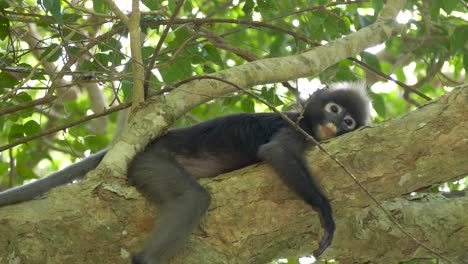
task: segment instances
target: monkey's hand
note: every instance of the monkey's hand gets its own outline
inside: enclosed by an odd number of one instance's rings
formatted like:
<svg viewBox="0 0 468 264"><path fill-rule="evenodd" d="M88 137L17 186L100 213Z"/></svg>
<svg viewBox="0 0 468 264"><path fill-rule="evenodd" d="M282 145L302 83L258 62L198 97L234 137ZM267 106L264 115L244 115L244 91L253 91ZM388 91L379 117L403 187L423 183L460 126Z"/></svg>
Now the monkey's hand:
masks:
<svg viewBox="0 0 468 264"><path fill-rule="evenodd" d="M319 241L319 246L313 253L314 258L318 259L323 253L331 244L333 239L334 233L326 231L330 229L324 228L325 231L324 236L320 242Z"/></svg>

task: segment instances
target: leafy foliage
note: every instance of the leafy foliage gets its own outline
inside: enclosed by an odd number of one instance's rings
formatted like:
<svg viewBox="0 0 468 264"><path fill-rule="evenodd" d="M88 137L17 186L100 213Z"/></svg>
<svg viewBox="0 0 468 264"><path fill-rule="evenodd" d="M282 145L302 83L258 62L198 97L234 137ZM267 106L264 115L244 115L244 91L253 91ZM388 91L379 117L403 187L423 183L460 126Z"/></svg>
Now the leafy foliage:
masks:
<svg viewBox="0 0 468 264"><path fill-rule="evenodd" d="M122 128L116 113L83 123L79 119L132 100L132 72L128 31L106 2L101 0L79 1L43 0L40 6L34 0L20 1L0 0L0 131L0 188L17 185L55 170L89 153L96 152L109 144L116 129ZM221 1L202 1L186 0L163 43L150 78L150 89L156 91L196 75L205 75L254 60L297 54L321 44L341 38L374 22L383 8L383 1L360 1L338 2L326 0L271 1L259 0ZM468 68L468 33L466 3L460 0L432 1L409 1L401 17L407 17L407 31L383 44L380 50L368 50L333 65L319 75L288 85L274 84L251 88L253 92L281 111L295 108L295 96L298 92L307 93L318 79L321 83L365 79L369 85L377 122L405 113L428 101L410 90L416 90L429 97L435 98L465 81ZM141 7L144 11L140 25L144 40L141 48L145 67L149 64L162 32L176 7L176 1L161 1L143 0ZM184 126L229 113L264 111L269 109L247 95L236 93L195 108L175 125ZM52 94L58 99L41 103L41 99ZM465 188L463 183L454 183L448 186L452 189ZM395 84L392 79L407 85L402 87ZM297 263L296 259L287 263Z"/></svg>

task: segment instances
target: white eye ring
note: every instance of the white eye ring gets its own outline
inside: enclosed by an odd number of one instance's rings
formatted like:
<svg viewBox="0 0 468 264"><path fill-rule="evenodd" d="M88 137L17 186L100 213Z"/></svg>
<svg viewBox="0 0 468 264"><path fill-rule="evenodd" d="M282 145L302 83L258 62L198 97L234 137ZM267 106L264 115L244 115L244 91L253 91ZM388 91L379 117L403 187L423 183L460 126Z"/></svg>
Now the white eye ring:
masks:
<svg viewBox="0 0 468 264"><path fill-rule="evenodd" d="M332 102L328 103L324 106L325 111L332 113L339 114L342 112L342 107L335 103L330 103Z"/></svg>
<svg viewBox="0 0 468 264"><path fill-rule="evenodd" d="M343 121L345 125L346 125L348 129L352 130L356 128L356 122L351 116L347 115L343 118Z"/></svg>

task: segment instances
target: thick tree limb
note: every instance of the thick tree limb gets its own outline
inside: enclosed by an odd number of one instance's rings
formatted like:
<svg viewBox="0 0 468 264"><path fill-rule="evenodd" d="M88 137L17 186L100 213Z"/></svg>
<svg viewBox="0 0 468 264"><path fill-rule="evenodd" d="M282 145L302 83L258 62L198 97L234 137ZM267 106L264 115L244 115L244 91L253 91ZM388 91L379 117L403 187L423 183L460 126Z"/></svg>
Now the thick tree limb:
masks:
<svg viewBox="0 0 468 264"><path fill-rule="evenodd" d="M25 263L129 263L128 253L139 247L154 221L151 207L133 189L111 181L106 182L90 178L83 182L56 189L41 199L17 205L0 208L0 263L18 261ZM273 258L309 254L315 248L321 229L315 213L287 189L266 165L256 165L212 179L205 179L202 183L213 193L213 202L208 214L186 248L174 259L172 263L265 263ZM468 174L466 151L468 147L468 88L454 90L449 94L405 116L345 135L324 146L344 162L379 199L386 200L440 182L453 180ZM323 153L312 149L308 156L311 167L330 196L337 220L337 237L325 257L342 257L347 261L356 260L360 261L371 260L377 264L418 257L430 257L429 253L423 251L409 238L405 237L386 219L381 217L382 212L371 208L361 209L373 204L367 196ZM405 228L432 247L461 264L466 258L468 221L465 209L468 205L468 197L443 198L439 195L429 195L419 200L396 199L385 204L395 214Z"/></svg>

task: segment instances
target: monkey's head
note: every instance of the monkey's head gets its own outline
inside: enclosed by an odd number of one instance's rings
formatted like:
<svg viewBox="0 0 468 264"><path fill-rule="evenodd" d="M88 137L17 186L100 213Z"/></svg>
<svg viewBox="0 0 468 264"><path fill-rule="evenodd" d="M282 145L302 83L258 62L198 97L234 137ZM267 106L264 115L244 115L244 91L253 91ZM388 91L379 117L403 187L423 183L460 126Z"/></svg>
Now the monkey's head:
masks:
<svg viewBox="0 0 468 264"><path fill-rule="evenodd" d="M365 90L366 86L364 82L345 82L341 83L336 83L332 84L326 89L317 90L303 105L305 107L304 114L304 120L311 128L315 138L319 140L326 140L354 130L367 124L370 122L370 100Z"/></svg>

